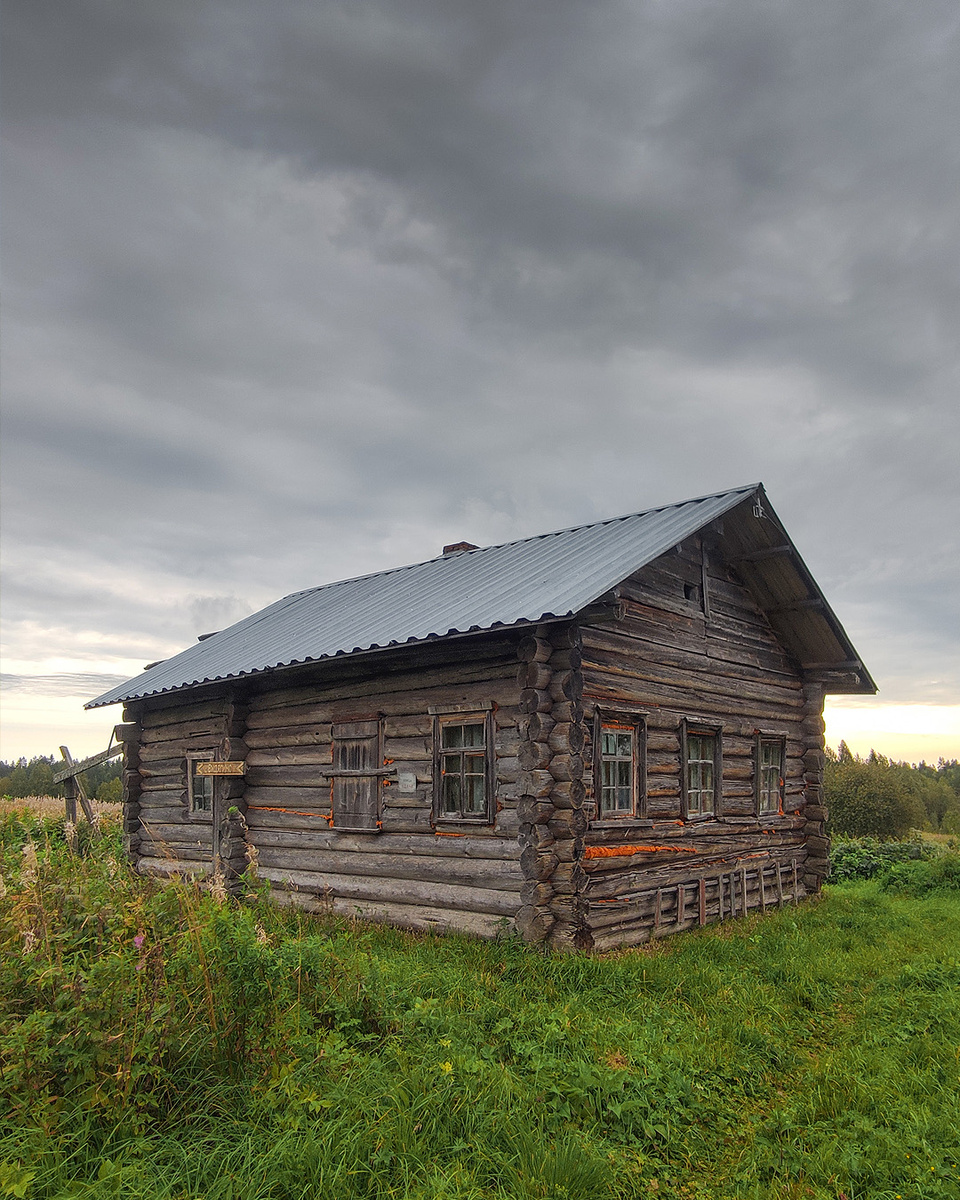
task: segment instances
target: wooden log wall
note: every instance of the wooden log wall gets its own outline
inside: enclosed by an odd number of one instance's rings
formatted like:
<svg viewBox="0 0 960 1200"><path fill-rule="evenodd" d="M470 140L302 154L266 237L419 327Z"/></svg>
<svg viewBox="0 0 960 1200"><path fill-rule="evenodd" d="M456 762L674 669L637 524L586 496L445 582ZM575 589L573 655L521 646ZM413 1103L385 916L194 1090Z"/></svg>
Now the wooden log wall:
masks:
<svg viewBox="0 0 960 1200"><path fill-rule="evenodd" d="M520 904L522 876L518 841L519 699L516 677L516 634L447 647L444 660L434 648L428 657L411 651L393 661L372 660L364 673L352 667L309 684L266 689L250 680L242 706L222 701L167 707L142 713L140 870L164 873L207 870L213 854L212 825L187 816L185 758L190 750L214 752L219 759L243 759L247 771L241 780L217 780L217 787L241 785L243 794L227 796L242 818L226 825L220 850L232 878L240 867L237 829L241 829L259 876L270 882L276 899L306 908L368 918L416 929L461 930L491 937L512 924ZM497 779L490 823L434 819L434 718L431 707L485 716L491 709ZM333 827L331 781L333 724L378 716L381 724L383 756L379 828L368 832L345 832Z"/></svg>
<svg viewBox="0 0 960 1200"><path fill-rule="evenodd" d="M519 780L521 864L524 872L523 904L516 922L526 940L559 949L587 948L592 944L588 929L582 861L587 820L584 810L583 720L580 633L576 625L543 626L519 644L519 677L521 713L519 762L523 769Z"/></svg>
<svg viewBox="0 0 960 1200"><path fill-rule="evenodd" d="M140 857L141 827L141 777L139 771L139 760L141 727L136 721L116 726L116 733L122 733L124 749L121 774L122 788L122 809L124 853L129 864L135 867Z"/></svg>
<svg viewBox="0 0 960 1200"><path fill-rule="evenodd" d="M219 759L244 758L245 746L240 737L245 727L245 709L227 695L213 700L176 702L170 698L152 707L142 702L125 708L125 720L136 722L137 738L125 742L124 813L132 860L142 873L188 873L201 877L212 872L214 843L214 815L190 816L187 804L187 754L194 753ZM243 779L218 779L216 785L218 806L243 808ZM226 814L218 811L218 825Z"/></svg>
<svg viewBox="0 0 960 1200"><path fill-rule="evenodd" d="M830 843L826 833L826 821L828 816L823 793L823 778L825 758L825 728L823 718L824 688L819 683L806 683L804 689L804 714L803 725L806 749L803 760L806 801L802 812L805 818L804 833L807 849L805 885L809 893L818 893L829 870L829 857Z"/></svg>
<svg viewBox="0 0 960 1200"><path fill-rule="evenodd" d="M818 889L828 864L820 789L823 758L822 690L806 684L746 587L715 553L704 555L700 538L693 538L624 582L618 590L624 613L622 620L583 627L582 646L586 812L590 818L582 865L589 932L597 949L638 943L684 927L788 899L793 902ZM593 774L593 715L625 708L644 722L646 746L645 813L634 818L597 819ZM681 804L682 728L683 721L721 730L720 808L712 817L683 821ZM757 815L755 748L760 734L785 740L784 796L780 813Z"/></svg>

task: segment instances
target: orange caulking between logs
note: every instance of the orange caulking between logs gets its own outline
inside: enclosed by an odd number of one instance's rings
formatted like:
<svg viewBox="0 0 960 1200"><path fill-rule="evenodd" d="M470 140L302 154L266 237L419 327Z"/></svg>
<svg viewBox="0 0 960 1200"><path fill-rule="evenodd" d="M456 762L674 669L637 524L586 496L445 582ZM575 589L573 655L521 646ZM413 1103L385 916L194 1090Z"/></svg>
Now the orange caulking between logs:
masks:
<svg viewBox="0 0 960 1200"><path fill-rule="evenodd" d="M248 805L247 811L267 811L278 812L293 815L298 815L326 820L330 825L334 819L332 813L320 813L295 810L290 810L286 808Z"/></svg>
<svg viewBox="0 0 960 1200"><path fill-rule="evenodd" d="M648 852L652 853L664 851L668 852L697 854L697 850L690 847L681 847L666 845L629 845L627 846L592 846L585 849L583 857L586 859L604 857L631 856L635 854Z"/></svg>

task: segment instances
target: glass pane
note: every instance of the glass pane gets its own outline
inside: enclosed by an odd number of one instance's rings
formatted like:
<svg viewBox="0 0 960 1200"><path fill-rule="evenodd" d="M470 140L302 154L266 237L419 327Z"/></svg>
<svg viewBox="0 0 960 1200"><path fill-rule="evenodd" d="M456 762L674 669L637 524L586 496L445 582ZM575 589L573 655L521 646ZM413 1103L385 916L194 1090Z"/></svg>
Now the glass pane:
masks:
<svg viewBox="0 0 960 1200"><path fill-rule="evenodd" d="M601 752L604 757L616 755L617 739L616 731L602 730L602 741Z"/></svg>
<svg viewBox="0 0 960 1200"><path fill-rule="evenodd" d="M459 813L461 798L461 781L459 775L445 775L442 780L442 809L444 813Z"/></svg>
<svg viewBox="0 0 960 1200"><path fill-rule="evenodd" d="M443 757L443 770L444 774L454 774L459 775L461 771L461 754L445 754Z"/></svg>
<svg viewBox="0 0 960 1200"><path fill-rule="evenodd" d="M617 751L619 756L632 757L633 749L632 745L633 739L631 732L620 732L617 737Z"/></svg>
<svg viewBox="0 0 960 1200"><path fill-rule="evenodd" d="M465 779L466 797L465 812L473 814L482 813L485 809L485 777L481 776L469 776Z"/></svg>
<svg viewBox="0 0 960 1200"><path fill-rule="evenodd" d="M463 726L459 725L446 724L441 727L443 747L459 747L463 745Z"/></svg>
<svg viewBox="0 0 960 1200"><path fill-rule="evenodd" d="M616 764L617 768L617 782L619 787L623 787L630 788L632 781L632 764L629 762L621 761Z"/></svg>
<svg viewBox="0 0 960 1200"><path fill-rule="evenodd" d="M617 807L618 811L629 811L632 806L632 789L629 787L620 787L617 792Z"/></svg>
<svg viewBox="0 0 960 1200"><path fill-rule="evenodd" d="M485 771L485 755L471 755L464 755L464 769L466 773L483 775Z"/></svg>
<svg viewBox="0 0 960 1200"><path fill-rule="evenodd" d="M603 789L608 789L613 787L615 783L615 773L616 763L612 761L602 761L601 766L601 781Z"/></svg>
<svg viewBox="0 0 960 1200"><path fill-rule="evenodd" d="M197 766L196 762L193 767L192 790L192 807L194 812L212 812L213 802L213 777L196 774Z"/></svg>
<svg viewBox="0 0 960 1200"><path fill-rule="evenodd" d="M471 747L482 747L484 744L484 728L482 723L476 723L463 726L463 745Z"/></svg>

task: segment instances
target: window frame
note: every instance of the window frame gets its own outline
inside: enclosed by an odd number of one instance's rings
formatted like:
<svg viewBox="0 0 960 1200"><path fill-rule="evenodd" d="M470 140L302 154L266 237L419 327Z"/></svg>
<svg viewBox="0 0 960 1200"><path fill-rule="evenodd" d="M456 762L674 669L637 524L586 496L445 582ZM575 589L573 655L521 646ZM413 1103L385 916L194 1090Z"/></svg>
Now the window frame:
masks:
<svg viewBox="0 0 960 1200"><path fill-rule="evenodd" d="M467 711L453 710L433 713L433 741L434 759L433 814L435 823L451 824L490 825L494 819L495 761L495 735L494 714L491 706ZM484 740L484 810L475 814L464 812L461 798L461 806L457 813L443 812L443 757L442 732L444 727L482 724Z"/></svg>
<svg viewBox="0 0 960 1200"><path fill-rule="evenodd" d="M756 739L754 771L755 795L755 816L760 817L782 815L785 795L786 751L786 737L780 734L758 732ZM763 748L767 746L775 746L779 753L779 762L777 800L777 805L773 808L763 806L764 786Z"/></svg>
<svg viewBox="0 0 960 1200"><path fill-rule="evenodd" d="M216 797L215 790L216 776L196 776L196 763L205 762L212 762L217 760L215 750L206 751L188 751L185 756L186 768L186 806L188 819L198 821L213 821ZM197 778L210 780L210 809L197 809L195 802L195 782Z"/></svg>
<svg viewBox="0 0 960 1200"><path fill-rule="evenodd" d="M626 821L646 818L647 802L646 758L646 725L643 717L635 713L598 706L594 713L592 766L593 774L593 799L596 819L602 821ZM603 804L603 767L602 737L604 728L628 730L633 734L632 803L629 810L604 809Z"/></svg>
<svg viewBox="0 0 960 1200"><path fill-rule="evenodd" d="M681 816L684 821L701 821L720 818L722 814L722 726L684 719L681 726ZM709 763L710 759L690 760L690 739L694 737L700 738L708 737L714 740L713 768L713 805L710 811L703 810L691 812L690 803L689 771L692 761ZM699 793L705 789L697 789Z"/></svg>

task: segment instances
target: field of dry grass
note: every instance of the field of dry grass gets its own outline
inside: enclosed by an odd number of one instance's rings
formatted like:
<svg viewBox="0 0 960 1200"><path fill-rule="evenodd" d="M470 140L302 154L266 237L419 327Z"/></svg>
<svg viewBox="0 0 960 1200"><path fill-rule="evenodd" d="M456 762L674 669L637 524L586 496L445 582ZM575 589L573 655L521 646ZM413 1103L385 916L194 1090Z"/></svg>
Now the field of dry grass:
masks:
<svg viewBox="0 0 960 1200"><path fill-rule="evenodd" d="M61 798L42 796L20 798L0 798L0 817L13 813L25 811L37 817L58 817L64 815L66 802ZM95 814L104 817L119 819L122 813L122 805L118 803L104 803L93 799L91 803Z"/></svg>

